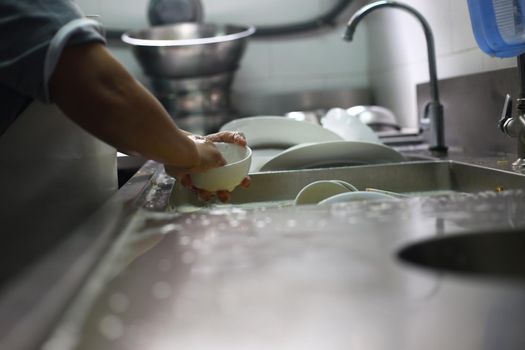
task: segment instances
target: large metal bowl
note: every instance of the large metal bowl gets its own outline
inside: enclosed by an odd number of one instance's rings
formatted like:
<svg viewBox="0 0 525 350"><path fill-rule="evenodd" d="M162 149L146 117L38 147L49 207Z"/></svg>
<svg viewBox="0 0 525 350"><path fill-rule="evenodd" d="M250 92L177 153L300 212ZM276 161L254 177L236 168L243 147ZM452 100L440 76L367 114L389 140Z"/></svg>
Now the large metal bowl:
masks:
<svg viewBox="0 0 525 350"><path fill-rule="evenodd" d="M153 77L180 78L195 77L233 71L237 69L246 45L246 39L255 32L255 27L244 27L232 25L222 25L206 23L181 23L172 25L154 27L126 33L121 37L124 42L133 46L133 52L146 74Z"/></svg>

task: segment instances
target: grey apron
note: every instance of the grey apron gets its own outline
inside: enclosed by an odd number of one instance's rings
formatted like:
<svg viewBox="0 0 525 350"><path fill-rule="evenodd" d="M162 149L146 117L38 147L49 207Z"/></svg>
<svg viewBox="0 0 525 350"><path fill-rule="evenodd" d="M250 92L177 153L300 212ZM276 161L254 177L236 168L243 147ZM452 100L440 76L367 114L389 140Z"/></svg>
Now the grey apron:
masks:
<svg viewBox="0 0 525 350"><path fill-rule="evenodd" d="M1 251L5 263L0 270L0 275L17 267L4 265L32 259L37 253L50 247L88 218L90 214L117 190L116 152L113 148L93 137L71 121L54 105L48 105L33 101L0 138L0 236L4 242Z"/></svg>

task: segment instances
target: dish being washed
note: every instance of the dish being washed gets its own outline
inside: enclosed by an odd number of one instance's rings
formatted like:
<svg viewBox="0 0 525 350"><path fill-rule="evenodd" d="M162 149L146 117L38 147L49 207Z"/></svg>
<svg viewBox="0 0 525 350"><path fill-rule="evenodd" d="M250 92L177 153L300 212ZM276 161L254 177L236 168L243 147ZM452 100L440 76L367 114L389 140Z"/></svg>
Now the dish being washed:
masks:
<svg viewBox="0 0 525 350"><path fill-rule="evenodd" d="M197 188L207 190L212 192L222 190L231 191L237 187L248 174L252 157L252 152L250 148L231 143L223 143L219 142L214 144L221 153L226 161L226 165L219 167L210 169L205 172L190 174L192 182Z"/></svg>
<svg viewBox="0 0 525 350"><path fill-rule="evenodd" d="M272 158L261 167L260 171L268 171L291 170L357 165L388 163L402 162L406 160L403 155L391 148L380 144L354 141L333 141L329 142L314 143L298 145L290 148Z"/></svg>
<svg viewBox="0 0 525 350"><path fill-rule="evenodd" d="M242 132L251 148L260 148L267 147L272 148L289 147L304 143L335 141L344 140L334 132L317 125L280 116L255 116L253 117L241 118L228 122L220 128L220 131L235 131Z"/></svg>

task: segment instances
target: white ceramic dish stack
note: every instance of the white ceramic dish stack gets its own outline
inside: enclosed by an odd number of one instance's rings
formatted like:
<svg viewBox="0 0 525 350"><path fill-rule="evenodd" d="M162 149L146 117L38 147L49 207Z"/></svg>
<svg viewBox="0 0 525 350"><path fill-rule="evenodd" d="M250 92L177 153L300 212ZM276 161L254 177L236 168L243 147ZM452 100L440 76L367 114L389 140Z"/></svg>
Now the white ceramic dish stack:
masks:
<svg viewBox="0 0 525 350"><path fill-rule="evenodd" d="M220 131L238 131L243 133L249 145L252 149L263 148L268 148L281 149L303 143L308 143L330 141L339 141L343 139L335 133L318 125L313 124L292 119L281 116L256 116L238 119L227 123L221 127Z"/></svg>
<svg viewBox="0 0 525 350"><path fill-rule="evenodd" d="M356 116L349 113L345 110L340 108L331 108L326 115L321 118L321 123L324 128L332 131L338 135L344 140L349 141L358 141L382 144L378 136L369 126L364 123Z"/></svg>
<svg viewBox="0 0 525 350"><path fill-rule="evenodd" d="M330 141L339 141L343 139L333 132L317 125L288 118L281 116L253 116L234 120L227 123L221 127L220 131L237 131L243 133L246 138L248 145L253 149L253 159L250 172L255 172L260 171L261 167L270 159L284 151L289 147L304 143L310 143Z"/></svg>
<svg viewBox="0 0 525 350"><path fill-rule="evenodd" d="M382 144L375 133L355 117L348 114L343 109L333 108L325 117L325 127L310 123L280 116L258 116L236 119L222 126L220 131L235 131L242 132L245 136L248 144L253 150L253 161L249 172L305 169L317 167L371 164L398 162L406 160L401 154L393 149ZM331 126L332 130L325 128Z"/></svg>

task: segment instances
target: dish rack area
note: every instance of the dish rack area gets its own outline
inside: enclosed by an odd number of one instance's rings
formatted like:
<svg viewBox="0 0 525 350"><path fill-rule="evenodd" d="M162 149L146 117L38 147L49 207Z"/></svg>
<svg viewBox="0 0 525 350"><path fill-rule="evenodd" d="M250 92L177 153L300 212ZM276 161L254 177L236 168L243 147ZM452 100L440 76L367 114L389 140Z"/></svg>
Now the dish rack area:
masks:
<svg viewBox="0 0 525 350"><path fill-rule="evenodd" d="M238 188L233 191L230 202L226 204L200 201L194 193L179 185L175 185L170 196L170 210L183 213L206 210L229 208L246 209L284 207L293 206L296 196L309 184L323 180L337 180L350 184L360 191L394 194L400 195L396 200L408 197L469 196L478 193L497 193L509 190L515 190L525 187L525 176L519 174L483 166L455 161L419 161L409 162L316 169L251 173L251 185L247 188Z"/></svg>

